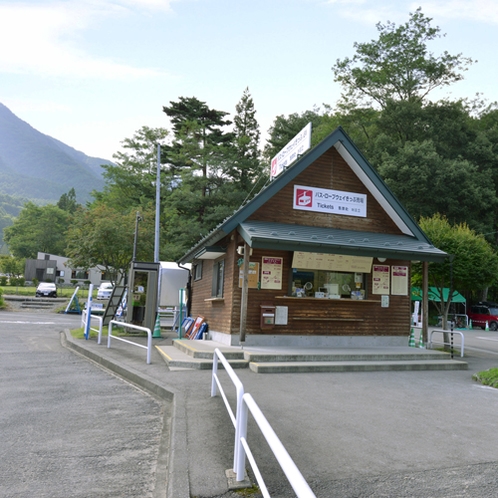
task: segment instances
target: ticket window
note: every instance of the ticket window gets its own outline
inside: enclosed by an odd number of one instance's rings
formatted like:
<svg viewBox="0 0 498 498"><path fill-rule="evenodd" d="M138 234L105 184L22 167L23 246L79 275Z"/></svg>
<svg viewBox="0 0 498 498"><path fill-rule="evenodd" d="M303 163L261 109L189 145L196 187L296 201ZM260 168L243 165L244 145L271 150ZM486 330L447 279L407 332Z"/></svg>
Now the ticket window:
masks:
<svg viewBox="0 0 498 498"><path fill-rule="evenodd" d="M296 297L338 298L366 299L366 287L367 275L363 273L347 272L337 272L321 270L304 270L297 268L293 268L291 282L291 296Z"/></svg>

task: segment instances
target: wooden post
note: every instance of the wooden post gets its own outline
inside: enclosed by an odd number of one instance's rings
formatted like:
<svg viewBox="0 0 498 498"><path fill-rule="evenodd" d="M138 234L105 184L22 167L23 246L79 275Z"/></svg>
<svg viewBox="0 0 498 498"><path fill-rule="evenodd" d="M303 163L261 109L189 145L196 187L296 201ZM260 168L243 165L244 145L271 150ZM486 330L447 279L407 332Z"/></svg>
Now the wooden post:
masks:
<svg viewBox="0 0 498 498"><path fill-rule="evenodd" d="M423 261L422 264L422 309L422 332L424 344L428 344L428 318L429 314L428 307L429 300L428 299L428 288L429 290L428 281L428 267L429 263L427 261Z"/></svg>
<svg viewBox="0 0 498 498"><path fill-rule="evenodd" d="M250 248L246 242L244 245L243 272L243 279L241 297L240 322L240 345L243 346L246 336L247 309L248 297L248 290L249 286L248 277L249 273L250 253Z"/></svg>

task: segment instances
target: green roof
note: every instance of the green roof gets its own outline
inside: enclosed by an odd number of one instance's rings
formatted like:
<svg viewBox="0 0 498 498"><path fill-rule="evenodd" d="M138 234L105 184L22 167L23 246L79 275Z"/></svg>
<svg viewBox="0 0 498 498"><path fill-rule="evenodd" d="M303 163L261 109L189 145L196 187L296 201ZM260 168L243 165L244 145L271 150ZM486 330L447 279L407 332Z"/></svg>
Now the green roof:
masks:
<svg viewBox="0 0 498 498"><path fill-rule="evenodd" d="M340 126L321 142L298 159L249 202L240 208L188 251L178 262L182 264L191 261L204 246L216 246L227 235L237 229L250 247L271 249L365 255L411 260L432 261L442 262L448 255L434 247L428 238ZM332 147L336 149L403 234L396 235L296 225L287 225L279 223L249 221L250 216Z"/></svg>

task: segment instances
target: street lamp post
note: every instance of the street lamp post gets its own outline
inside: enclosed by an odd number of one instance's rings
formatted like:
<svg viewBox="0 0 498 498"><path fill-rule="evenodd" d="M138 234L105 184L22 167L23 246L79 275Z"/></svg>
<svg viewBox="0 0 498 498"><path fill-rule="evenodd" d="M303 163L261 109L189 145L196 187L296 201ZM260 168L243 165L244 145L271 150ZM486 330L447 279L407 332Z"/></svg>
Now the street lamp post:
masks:
<svg viewBox="0 0 498 498"><path fill-rule="evenodd" d="M136 215L135 227L134 238L133 250L132 261L135 262L136 260L137 245L138 235L138 225L139 221L142 221L143 219L138 211L137 210Z"/></svg>

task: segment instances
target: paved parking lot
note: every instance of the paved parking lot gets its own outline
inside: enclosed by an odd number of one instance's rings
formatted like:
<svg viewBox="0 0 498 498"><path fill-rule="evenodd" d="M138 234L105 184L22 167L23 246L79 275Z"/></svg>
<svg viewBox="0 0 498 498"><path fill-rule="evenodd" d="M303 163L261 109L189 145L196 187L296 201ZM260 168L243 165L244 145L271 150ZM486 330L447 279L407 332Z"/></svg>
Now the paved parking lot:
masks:
<svg viewBox="0 0 498 498"><path fill-rule="evenodd" d="M0 311L0 431L0 496L12 498L55 497L165 497L166 463L159 458L161 448L168 445L169 435L166 430L169 417L169 406L97 367L86 359L71 352L61 346L59 331L66 326L74 328L80 316L4 312Z"/></svg>

